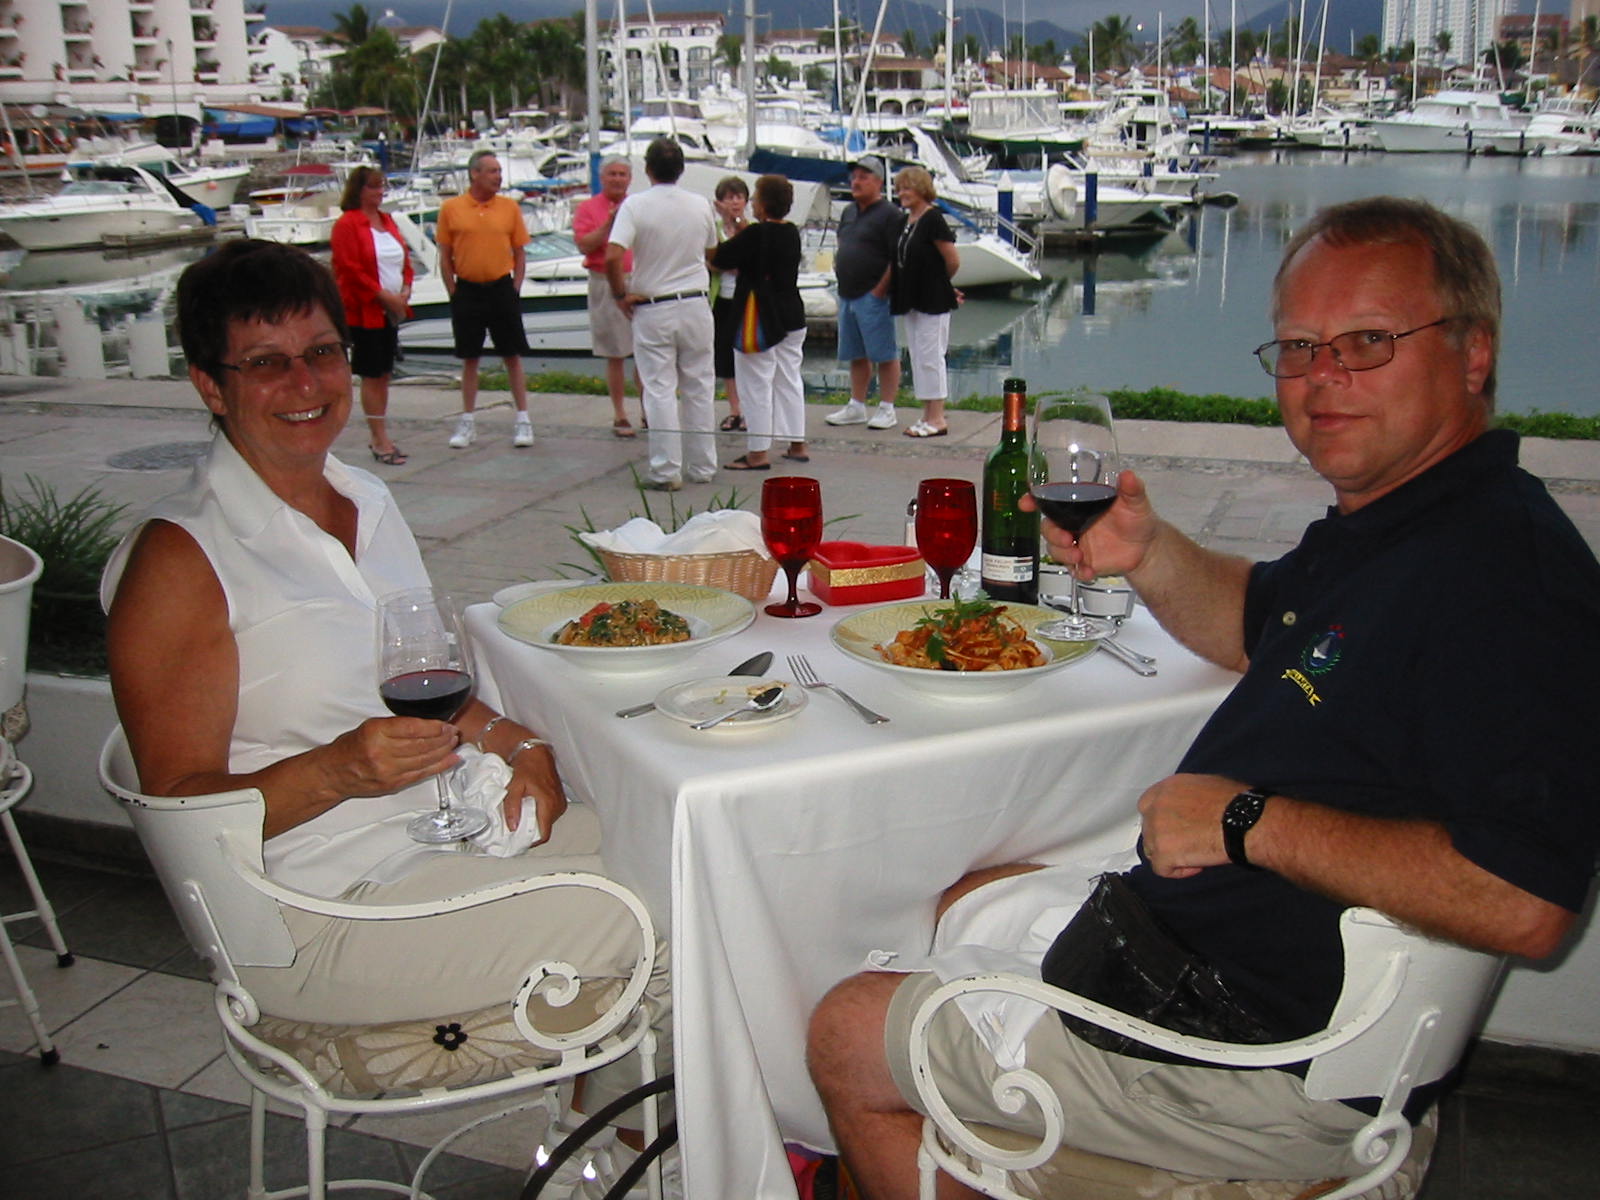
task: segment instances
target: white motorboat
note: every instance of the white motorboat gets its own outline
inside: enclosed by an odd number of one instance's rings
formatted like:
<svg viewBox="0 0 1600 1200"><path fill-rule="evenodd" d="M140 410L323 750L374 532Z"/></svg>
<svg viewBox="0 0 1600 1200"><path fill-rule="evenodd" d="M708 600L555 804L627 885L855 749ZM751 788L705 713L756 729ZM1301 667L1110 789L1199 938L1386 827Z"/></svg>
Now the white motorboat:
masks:
<svg viewBox="0 0 1600 1200"><path fill-rule="evenodd" d="M958 228L956 247L960 265L951 283L958 288L1004 287L1027 282L1038 282L1041 277L1032 256L994 233L976 232L968 234Z"/></svg>
<svg viewBox="0 0 1600 1200"><path fill-rule="evenodd" d="M1382 149L1393 152L1434 153L1481 151L1497 140L1509 138L1511 145L1526 131L1526 121L1517 117L1494 93L1461 90L1443 90L1418 99L1412 109L1373 120L1371 128Z"/></svg>
<svg viewBox="0 0 1600 1200"><path fill-rule="evenodd" d="M104 241L172 233L202 225L202 216L192 207L197 201L137 166L88 163L68 167L73 177L54 195L0 208L0 231L27 250L45 250L97 245Z"/></svg>
<svg viewBox="0 0 1600 1200"><path fill-rule="evenodd" d="M319 162L294 165L285 170L283 183L274 187L252 191L250 198L261 210L245 219L247 236L302 246L326 245L331 239L332 228L341 214L340 206L342 181L354 163L333 164Z"/></svg>
<svg viewBox="0 0 1600 1200"><path fill-rule="evenodd" d="M112 152L95 155L93 161L115 165L134 165L166 180L196 200L218 211L223 210L233 203L238 187L250 172L250 166L242 163L209 163L202 161L185 161L166 147L154 142L136 142L122 145Z"/></svg>
<svg viewBox="0 0 1600 1200"><path fill-rule="evenodd" d="M1139 232L1170 229L1174 222L1174 214L1192 202L1190 196L1120 185L1096 178L1095 193L1095 212L1092 223L1089 215L1087 174L1059 161L1045 172L1043 192L1050 216L1041 227L1043 231L1083 231L1091 228L1108 232Z"/></svg>

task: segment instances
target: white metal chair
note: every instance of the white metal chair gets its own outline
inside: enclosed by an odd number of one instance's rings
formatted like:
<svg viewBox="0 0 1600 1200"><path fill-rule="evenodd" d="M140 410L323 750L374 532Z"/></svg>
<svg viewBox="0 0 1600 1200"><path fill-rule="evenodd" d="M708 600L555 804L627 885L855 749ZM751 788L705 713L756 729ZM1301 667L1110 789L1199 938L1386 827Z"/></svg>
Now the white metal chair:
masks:
<svg viewBox="0 0 1600 1200"><path fill-rule="evenodd" d="M912 1018L910 1052L917 1090L927 1113L919 1158L922 1197L931 1200L939 1169L991 1197L1014 1200L1043 1196L1138 1196L1147 1200L1219 1200L1223 1196L1264 1200L1314 1195L1320 1200L1409 1195L1420 1182L1432 1138L1407 1163L1414 1131L1401 1110L1415 1088L1440 1079L1453 1068L1480 1019L1503 959L1423 936L1368 908L1347 909L1341 921L1346 973L1340 997L1326 1029L1292 1042L1244 1046L1182 1036L1038 981L1006 974L974 975L945 984L927 997ZM1311 1060L1304 1084L1311 1098L1381 1097L1379 1110L1351 1139L1351 1154L1366 1169L1354 1178L1308 1188L1307 1181L1210 1181L1110 1159L1061 1145L1071 1131L1060 1100L1039 1076L1024 1068L1000 1074L992 1093L1006 1111L1019 1112L1030 1102L1043 1113L1043 1139L963 1123L942 1098L928 1062L927 1029L937 1009L963 995L985 991L1018 994L1156 1047L1201 1061L1239 1067L1281 1066ZM1408 1167L1405 1189L1384 1188L1404 1163ZM1062 1186L1066 1178L1088 1181L1082 1193Z"/></svg>
<svg viewBox="0 0 1600 1200"><path fill-rule="evenodd" d="M641 1083L654 1079L653 1003L644 993L656 957L654 924L637 896L611 881L588 873L551 873L425 903L387 906L330 900L283 886L264 875L262 852L263 796L254 788L210 795L164 798L143 794L120 726L111 733L101 753L100 776L105 787L125 805L187 937L211 971L226 1054L252 1087L248 1200L304 1195L320 1200L330 1188L368 1188L423 1198L422 1178L436 1157L463 1133L507 1114L550 1101L532 1094L640 1049ZM572 1002L583 981L570 963L531 961L521 987L502 1004L459 1018L477 1052L474 1058L417 1079L415 1049L439 1041L432 1021L367 1029L283 1021L261 1012L236 968L288 966L296 954L281 912L287 907L349 920L404 920L457 911L544 888L597 888L625 906L639 925L639 952L632 973L604 1013L584 1028L561 1034L538 1029L527 1005L536 996L555 1008ZM329 1114L405 1114L500 1098L520 1097L506 1107L454 1130L428 1151L409 1185L376 1180L325 1180L324 1139ZM263 1162L266 1097L300 1107L308 1139L306 1185L266 1191ZM645 1134L652 1141L658 1132L655 1101L646 1101ZM358 1062L362 1045L373 1048L371 1059ZM659 1178L651 1177L652 1195L659 1195Z"/></svg>
<svg viewBox="0 0 1600 1200"><path fill-rule="evenodd" d="M71 966L75 959L65 944L52 907L39 881L10 810L31 790L33 776L28 767L16 758L10 742L0 737L0 821L34 903L34 908L0 915L0 954L12 979L16 993L16 999L0 1000L0 1007L19 1006L31 1027L42 1064L49 1067L59 1061L59 1054L44 1023L37 1000L25 976L5 925L36 917L42 923L55 951L59 968Z"/></svg>

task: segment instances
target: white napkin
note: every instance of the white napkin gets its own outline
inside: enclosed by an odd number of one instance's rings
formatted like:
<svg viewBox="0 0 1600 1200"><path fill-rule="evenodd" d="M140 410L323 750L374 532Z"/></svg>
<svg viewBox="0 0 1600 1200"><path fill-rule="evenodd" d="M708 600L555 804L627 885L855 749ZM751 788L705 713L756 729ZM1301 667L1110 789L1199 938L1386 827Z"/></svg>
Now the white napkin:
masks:
<svg viewBox="0 0 1600 1200"><path fill-rule="evenodd" d="M708 554L752 550L770 558L762 536L759 515L741 510L717 510L696 514L670 535L648 518L635 517L614 530L579 533L581 540L597 549L623 553L663 555Z"/></svg>
<svg viewBox="0 0 1600 1200"><path fill-rule="evenodd" d="M480 753L475 747L463 744L456 751L464 761L453 774L450 785L462 804L482 809L490 815L490 826L469 840L480 852L497 857L517 856L547 838L548 832L538 825L537 806L532 797L525 797L518 828L507 829L502 802L512 777L512 769L497 755Z"/></svg>
<svg viewBox="0 0 1600 1200"><path fill-rule="evenodd" d="M953 904L937 926L932 953L921 968L931 970L945 983L973 973L1010 972L1037 978L1044 957L1057 936L1084 903L1099 873L1125 871L1138 860L1132 849L1106 856L1081 859L999 881L977 890ZM1004 1070L1025 1067L1025 1039L1035 1024L1049 1009L1036 1001L1009 993L975 993L960 997L955 1003Z"/></svg>

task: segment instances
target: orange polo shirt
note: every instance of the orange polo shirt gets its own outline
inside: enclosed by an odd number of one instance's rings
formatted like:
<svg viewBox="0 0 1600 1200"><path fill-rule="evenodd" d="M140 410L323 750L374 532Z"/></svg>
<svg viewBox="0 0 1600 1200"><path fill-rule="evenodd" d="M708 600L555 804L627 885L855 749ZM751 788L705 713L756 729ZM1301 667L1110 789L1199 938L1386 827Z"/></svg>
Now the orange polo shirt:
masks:
<svg viewBox="0 0 1600 1200"><path fill-rule="evenodd" d="M508 196L497 194L481 204L468 192L448 199L441 207L435 233L437 243L451 248L456 276L471 283L489 283L511 274L514 267L513 249L528 242L529 236L518 204Z"/></svg>

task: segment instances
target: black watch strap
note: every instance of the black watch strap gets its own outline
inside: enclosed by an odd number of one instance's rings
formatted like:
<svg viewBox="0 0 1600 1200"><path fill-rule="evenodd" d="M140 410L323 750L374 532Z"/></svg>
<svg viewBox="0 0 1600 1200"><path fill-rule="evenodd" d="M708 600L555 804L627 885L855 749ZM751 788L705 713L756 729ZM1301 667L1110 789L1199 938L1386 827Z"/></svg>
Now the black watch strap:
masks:
<svg viewBox="0 0 1600 1200"><path fill-rule="evenodd" d="M1258 822L1263 812L1265 803L1274 793L1252 787L1235 795L1224 809L1221 819L1221 828L1225 850L1231 862L1240 867L1255 868L1249 860L1245 848L1245 836Z"/></svg>

